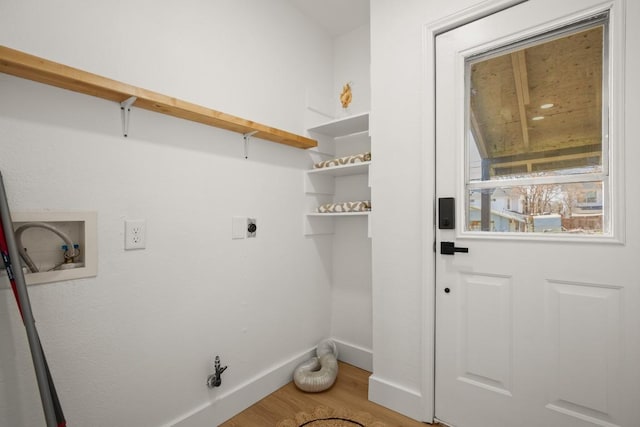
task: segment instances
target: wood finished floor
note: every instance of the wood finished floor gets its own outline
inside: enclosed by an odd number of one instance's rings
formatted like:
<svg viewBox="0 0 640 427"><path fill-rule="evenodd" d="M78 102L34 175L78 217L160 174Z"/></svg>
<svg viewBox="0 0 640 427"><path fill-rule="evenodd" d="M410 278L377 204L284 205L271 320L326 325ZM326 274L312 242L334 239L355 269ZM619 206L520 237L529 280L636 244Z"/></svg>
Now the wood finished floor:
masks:
<svg viewBox="0 0 640 427"><path fill-rule="evenodd" d="M333 387L326 391L318 393L306 393L297 389L293 382L286 385L224 423L219 427L267 427L274 426L278 421L294 417L297 412L309 412L320 405L335 409L345 408L354 411L365 411L390 427L425 427L430 425L418 422L376 404L368 400L368 380L370 373L356 367L340 362L339 367L339 374Z"/></svg>

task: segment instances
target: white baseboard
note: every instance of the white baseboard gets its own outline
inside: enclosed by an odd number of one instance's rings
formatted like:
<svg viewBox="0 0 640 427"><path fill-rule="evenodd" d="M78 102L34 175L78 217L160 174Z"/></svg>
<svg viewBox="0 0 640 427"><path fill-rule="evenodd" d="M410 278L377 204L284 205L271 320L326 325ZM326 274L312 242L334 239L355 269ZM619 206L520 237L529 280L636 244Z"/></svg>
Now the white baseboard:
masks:
<svg viewBox="0 0 640 427"><path fill-rule="evenodd" d="M347 363L369 372L373 372L373 355L372 350L336 339L333 339L338 349L338 359L343 362Z"/></svg>
<svg viewBox="0 0 640 427"><path fill-rule="evenodd" d="M373 375L369 379L369 400L416 420L420 421L424 421L424 410L422 402L422 395L418 392L384 380Z"/></svg>
<svg viewBox="0 0 640 427"><path fill-rule="evenodd" d="M167 425L174 427L211 427L219 425L281 387L292 381L292 373L297 365L315 355L315 347L304 352L279 365L264 371L255 377L229 391L221 395L213 401L205 404Z"/></svg>
<svg viewBox="0 0 640 427"><path fill-rule="evenodd" d="M292 373L297 365L315 355L315 347L314 347L271 369L266 370L248 381L221 395L214 400L199 407L168 424L173 427L210 427L219 425L281 387L292 381ZM372 371L373 363L372 350L339 340L333 339L338 348L338 356L339 360L370 372Z"/></svg>

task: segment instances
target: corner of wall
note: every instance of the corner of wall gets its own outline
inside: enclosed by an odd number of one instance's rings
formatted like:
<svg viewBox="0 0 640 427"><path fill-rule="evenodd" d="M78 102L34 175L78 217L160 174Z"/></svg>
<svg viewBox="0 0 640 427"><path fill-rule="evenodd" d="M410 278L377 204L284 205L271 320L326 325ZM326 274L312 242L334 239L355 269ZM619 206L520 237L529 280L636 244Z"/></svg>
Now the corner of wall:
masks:
<svg viewBox="0 0 640 427"><path fill-rule="evenodd" d="M409 389L397 384L382 379L374 374L369 379L369 392L368 396L369 400L373 402L400 413L406 416L419 421L430 421L425 419L422 395L417 391Z"/></svg>
<svg viewBox="0 0 640 427"><path fill-rule="evenodd" d="M357 345L336 339L333 339L337 346L338 350L338 359L343 362L352 365L369 372L373 372L373 353L371 349L367 349Z"/></svg>
<svg viewBox="0 0 640 427"><path fill-rule="evenodd" d="M315 347L265 371L241 385L210 402L199 407L168 424L172 427L209 427L220 424L226 421L292 380L292 373L297 365L315 355Z"/></svg>
<svg viewBox="0 0 640 427"><path fill-rule="evenodd" d="M215 399L196 408L192 411L169 423L168 426L175 427L209 427L213 425L218 425L233 417L276 390L292 381L292 374L296 366L315 355L316 348L314 347L268 370L230 391L221 395ZM332 338L338 347L339 360L370 372L372 371L372 350Z"/></svg>

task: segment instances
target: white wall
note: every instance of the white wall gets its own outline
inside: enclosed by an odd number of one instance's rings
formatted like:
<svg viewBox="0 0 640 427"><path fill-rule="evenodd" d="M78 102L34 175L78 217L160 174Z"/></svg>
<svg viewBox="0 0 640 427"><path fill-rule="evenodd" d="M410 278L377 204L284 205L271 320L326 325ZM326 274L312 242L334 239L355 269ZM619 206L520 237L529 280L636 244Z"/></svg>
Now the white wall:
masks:
<svg viewBox="0 0 640 427"><path fill-rule="evenodd" d="M473 0L430 1L412 0L403 2L402 7L392 0L371 0L371 117L372 151L376 157L372 178L372 198L375 202L375 214L372 218L373 248L373 375L370 380L369 398L417 419L427 420L433 399L432 385L425 381L425 371L432 368L433 314L424 309L433 291L424 285L431 272L423 270L423 263L431 254L433 210L432 203L433 189L428 187L433 175L424 161L426 155L433 147L424 146L424 129L429 118L425 117L426 102L423 98L426 68L433 65L430 58L425 58L424 29L426 25L478 2Z"/></svg>
<svg viewBox="0 0 640 427"><path fill-rule="evenodd" d="M370 25L365 25L334 39L334 93L339 96L345 83L350 83L353 97L352 101L346 110L342 108L337 95L336 99L337 117L370 111L370 100L371 96L370 79Z"/></svg>
<svg viewBox="0 0 640 427"><path fill-rule="evenodd" d="M368 225L366 217L346 217L334 220L333 254L332 307L331 334L339 345L340 359L365 369L372 370L372 355L371 240L368 236ZM334 39L334 88L333 92L338 118L370 111L370 27L365 25ZM371 192L366 175L335 177L335 201L371 200ZM371 150L370 140L366 134L353 137L337 139L335 143L335 156L344 156ZM351 82L353 98L352 102L346 110L338 103L343 84Z"/></svg>
<svg viewBox="0 0 640 427"><path fill-rule="evenodd" d="M367 370L372 371L372 320L371 253L372 239L368 237L368 228L367 217L352 217L338 218L334 220L333 251L332 302L331 335L339 346L339 358L346 362ZM371 200L371 193L366 175L336 177L336 191L335 198L340 201Z"/></svg>
<svg viewBox="0 0 640 427"><path fill-rule="evenodd" d="M129 139L121 136L120 110L116 104L0 74L0 165L13 211L46 210L90 210L98 212L98 277L29 288L41 337L70 426L154 426L174 424L192 413L198 414L180 425L215 425L288 379L293 365L330 332L331 242L304 238L301 217L305 203L301 172L310 166L309 156L302 150L254 139L247 160L242 157L242 136L133 108ZM330 92L333 85L333 41L283 0L158 1L112 2L69 0L54 3L26 0L19 2L0 1L0 44L292 132L303 133L305 91L310 86ZM11 294L3 282L0 299L0 420L15 427L44 425L24 335ZM147 250L123 251L123 221L127 218L147 220ZM240 215L258 218L258 238L249 240L231 240L231 217ZM204 384L216 353L228 367L220 389L209 391Z"/></svg>

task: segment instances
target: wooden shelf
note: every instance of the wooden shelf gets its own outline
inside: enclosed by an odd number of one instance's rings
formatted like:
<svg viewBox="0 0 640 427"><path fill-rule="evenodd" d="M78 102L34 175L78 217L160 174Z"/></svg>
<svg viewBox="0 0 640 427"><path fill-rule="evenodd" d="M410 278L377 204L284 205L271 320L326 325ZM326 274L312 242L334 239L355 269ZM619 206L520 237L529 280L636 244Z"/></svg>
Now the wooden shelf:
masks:
<svg viewBox="0 0 640 427"><path fill-rule="evenodd" d="M308 129L308 131L318 133L336 138L363 132L368 131L369 127L369 112L359 114L334 120Z"/></svg>
<svg viewBox="0 0 640 427"><path fill-rule="evenodd" d="M367 174L371 163L371 160L366 162L348 164L330 167L312 169L306 172L310 175L320 175L339 176L358 175Z"/></svg>
<svg viewBox="0 0 640 427"><path fill-rule="evenodd" d="M305 149L317 146L317 141L309 138L271 127L154 92L133 86L19 51L0 45L0 72L26 79L93 96L120 103L134 96L137 98L133 106L179 118L204 124L243 134L256 132L253 137Z"/></svg>

